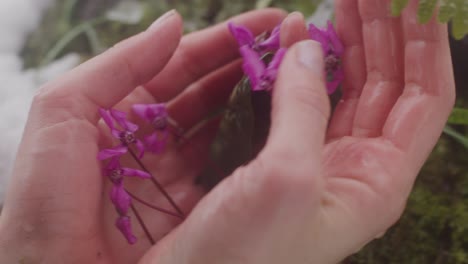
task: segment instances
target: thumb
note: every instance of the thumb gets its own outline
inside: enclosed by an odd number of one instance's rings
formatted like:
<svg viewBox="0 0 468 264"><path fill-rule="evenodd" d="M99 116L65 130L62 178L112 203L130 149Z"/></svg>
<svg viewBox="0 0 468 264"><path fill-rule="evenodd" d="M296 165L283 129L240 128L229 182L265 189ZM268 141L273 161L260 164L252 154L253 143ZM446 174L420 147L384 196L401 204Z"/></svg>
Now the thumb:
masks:
<svg viewBox="0 0 468 264"><path fill-rule="evenodd" d="M307 40L298 43L292 46L285 57L280 68L273 94L272 111L272 122L269 139L264 152L267 153L271 151L275 152L279 151L282 153L286 152L295 156L299 154L306 159L312 158L319 159L321 150L324 143L325 134L330 113L330 105L326 90L324 68L324 63L322 47L318 42Z"/></svg>

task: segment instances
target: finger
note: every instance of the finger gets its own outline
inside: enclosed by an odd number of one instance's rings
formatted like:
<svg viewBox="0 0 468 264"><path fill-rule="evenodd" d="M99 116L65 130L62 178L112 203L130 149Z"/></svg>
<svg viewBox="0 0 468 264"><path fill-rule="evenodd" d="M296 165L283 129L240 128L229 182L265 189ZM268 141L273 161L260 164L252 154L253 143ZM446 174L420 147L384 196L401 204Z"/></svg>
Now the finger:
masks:
<svg viewBox="0 0 468 264"><path fill-rule="evenodd" d="M301 12L294 12L289 15L284 21L281 26L281 47L289 47L298 42L303 40L310 39L307 30L305 26L305 22L304 17Z"/></svg>
<svg viewBox="0 0 468 264"><path fill-rule="evenodd" d="M362 21L359 13L358 4L358 0L336 0L336 24L337 32L345 47L345 51L342 58L342 66L345 74L345 78L342 85L343 94L341 99L335 109L330 123L327 137L329 140L352 135L353 122L360 96L367 76L364 46L362 32Z"/></svg>
<svg viewBox="0 0 468 264"><path fill-rule="evenodd" d="M153 94L158 101L163 102L170 100L192 83L210 72L225 65L239 57L238 46L237 42L231 35L225 22L210 28L194 33L190 34L183 38L179 47L176 53L165 69L146 85L147 89ZM285 16L283 11L276 9L263 9L265 10L255 11L240 15L232 19L233 22L248 27L256 35L273 28L280 23Z"/></svg>
<svg viewBox="0 0 468 264"><path fill-rule="evenodd" d="M200 122L210 114L225 105L233 89L243 76L241 65L241 61L237 60L210 74L194 84L179 95L168 104L168 110L171 116L185 132Z"/></svg>
<svg viewBox="0 0 468 264"><path fill-rule="evenodd" d="M320 45L316 42L312 41L302 41L292 47L286 55L280 69L273 93L272 106L272 121L270 133L265 152L285 151L304 156L319 155L320 150L324 143L324 136L328 121L330 109L329 100L326 92L323 73L324 69L323 52ZM316 160L321 160L318 156Z"/></svg>
<svg viewBox="0 0 468 264"><path fill-rule="evenodd" d="M354 120L352 136L365 137L379 137L382 133L382 129L389 113L402 92L404 85L403 46L400 18L392 17L389 11L390 1L372 0L359 0L359 6L360 12L363 23L363 37L364 41L367 70L367 80L361 95Z"/></svg>
<svg viewBox="0 0 468 264"><path fill-rule="evenodd" d="M435 144L441 132L453 105L455 96L454 79L448 40L447 25L439 24L434 18L430 23L422 25L417 22L417 1L412 1L409 8L403 14L403 22L405 50L405 89L393 109L385 125L383 132L384 137L390 140L400 148L407 151L410 159L406 160L414 169L418 170Z"/></svg>
<svg viewBox="0 0 468 264"><path fill-rule="evenodd" d="M182 22L180 16L172 10L156 21L148 30L120 43L103 54L85 63L61 78L45 86L36 97L32 109L42 109L36 119L40 119L42 123L51 124L74 118L86 119L94 123L98 122L97 108L110 108L119 102L139 85L147 82L162 69L171 57L180 40L182 29Z"/></svg>

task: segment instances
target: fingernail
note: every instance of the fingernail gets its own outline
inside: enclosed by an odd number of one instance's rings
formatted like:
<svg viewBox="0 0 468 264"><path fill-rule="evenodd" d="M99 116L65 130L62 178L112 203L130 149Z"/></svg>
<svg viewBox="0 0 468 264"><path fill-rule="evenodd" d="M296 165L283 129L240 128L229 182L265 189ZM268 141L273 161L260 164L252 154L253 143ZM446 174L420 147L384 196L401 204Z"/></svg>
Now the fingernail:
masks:
<svg viewBox="0 0 468 264"><path fill-rule="evenodd" d="M304 20L304 16L301 12L297 11L295 11L289 14L288 15L284 20L285 21L295 18L297 18L299 20Z"/></svg>
<svg viewBox="0 0 468 264"><path fill-rule="evenodd" d="M154 29L159 27L162 23L170 17L174 15L177 12L174 9L167 12L160 17L150 25L149 30L154 30Z"/></svg>
<svg viewBox="0 0 468 264"><path fill-rule="evenodd" d="M324 67L324 61L322 47L318 42L310 40L305 40L307 41L302 41L297 44L297 49L296 54L298 63L311 71L315 74L319 75L323 75Z"/></svg>

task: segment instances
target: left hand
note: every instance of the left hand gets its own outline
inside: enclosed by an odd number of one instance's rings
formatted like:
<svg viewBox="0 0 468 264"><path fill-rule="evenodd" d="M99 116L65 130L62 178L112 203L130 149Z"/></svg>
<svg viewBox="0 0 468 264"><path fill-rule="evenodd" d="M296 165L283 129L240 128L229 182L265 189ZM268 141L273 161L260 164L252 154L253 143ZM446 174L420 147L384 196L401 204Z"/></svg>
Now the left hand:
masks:
<svg viewBox="0 0 468 264"><path fill-rule="evenodd" d="M181 39L182 21L177 13L171 12L147 30L119 44L60 78L43 86L34 99L0 220L0 263L136 263L150 247L135 219L132 227L140 242L130 247L114 225L117 214L109 199L109 181L102 175L100 162L96 159L99 143L105 144L109 134L99 122L98 108L116 108L130 113L130 106L135 103L169 102L169 113L183 128L189 129L226 101L232 88L242 75L239 65L237 43L231 36L225 23L186 36ZM214 132L213 127L193 136L192 143L164 156L164 162L149 167L157 175L180 206L188 212L204 193L192 181L203 167L208 147ZM269 9L244 14L232 19L237 23L247 25L258 34L279 24L285 14L280 10ZM176 226L178 219L141 207L140 212L147 223L155 239L160 240ZM163 198L149 182L129 181L131 190L157 204L162 204Z"/></svg>

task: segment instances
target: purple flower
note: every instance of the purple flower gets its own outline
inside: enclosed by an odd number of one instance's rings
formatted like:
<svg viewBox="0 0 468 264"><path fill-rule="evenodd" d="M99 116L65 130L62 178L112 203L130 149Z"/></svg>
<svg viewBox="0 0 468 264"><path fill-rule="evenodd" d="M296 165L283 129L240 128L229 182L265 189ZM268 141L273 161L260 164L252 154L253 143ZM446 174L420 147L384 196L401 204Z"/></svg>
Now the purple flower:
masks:
<svg viewBox="0 0 468 264"><path fill-rule="evenodd" d="M110 195L110 198L115 207L115 208L119 215L127 215L129 209L131 204L131 198L130 196L125 190L122 183L118 183L113 185Z"/></svg>
<svg viewBox="0 0 468 264"><path fill-rule="evenodd" d="M263 50L271 51L278 50L280 47L280 31L281 25L279 25L274 28L269 37L262 41L258 43L258 47Z"/></svg>
<svg viewBox="0 0 468 264"><path fill-rule="evenodd" d="M154 132L145 138L146 149L154 153L160 153L164 148L168 139L169 133L168 127L169 125L169 116L166 105L162 103L158 104L136 104L132 106L133 112L143 119L152 124L156 132Z"/></svg>
<svg viewBox="0 0 468 264"><path fill-rule="evenodd" d="M131 226L130 218L127 216L122 216L118 218L115 224L116 224L116 226L126 238L129 244L134 244L137 242L137 238L134 236L132 231Z"/></svg>
<svg viewBox="0 0 468 264"><path fill-rule="evenodd" d="M255 43L255 38L253 34L250 30L245 27L241 26L238 26L231 22L227 24L231 33L237 41L240 47L244 46L248 46L252 48L254 47Z"/></svg>
<svg viewBox="0 0 468 264"><path fill-rule="evenodd" d="M255 38L252 32L247 28L242 26L238 26L231 22L228 25L228 26L231 33L237 41L240 47L248 46L249 47L257 52L262 53L266 51L274 51L280 48L280 25L274 28L269 37L265 39L261 37L259 38Z"/></svg>
<svg viewBox="0 0 468 264"><path fill-rule="evenodd" d="M287 49L283 48L279 49L274 56L271 62L267 66L265 63L260 57L260 55L248 46L244 46L240 48L240 52L244 60L243 67L244 72L248 76L253 91L263 91L261 90L271 91L277 76L278 70Z"/></svg>
<svg viewBox="0 0 468 264"><path fill-rule="evenodd" d="M113 185L110 196L110 198L116 209L119 215L126 215L131 203L131 199L129 195L125 190L123 186L123 176L132 177L138 177L143 179L147 179L151 177L151 175L143 171L138 170L129 168L125 168L121 167L118 157L113 157L105 168L103 173L112 181Z"/></svg>
<svg viewBox="0 0 468 264"><path fill-rule="evenodd" d="M140 159L144 153L144 146L142 142L136 138L135 133L138 129L137 125L132 123L126 119L126 113L112 109L111 110L99 109L100 114L106 124L110 129L113 136L121 141L121 144L115 148L105 149L99 152L98 157L99 160L103 160L117 156L121 156L127 152L130 145L135 144L138 150ZM119 130L116 126L116 123L120 128Z"/></svg>
<svg viewBox="0 0 468 264"><path fill-rule="evenodd" d="M327 29L318 29L315 25L311 24L309 26L309 32L311 39L319 42L322 46L325 58L325 69L327 80L327 90L329 94L331 94L336 91L336 90L344 78L344 73L341 64L341 58L344 52L344 47L339 38L332 24L329 20Z"/></svg>

